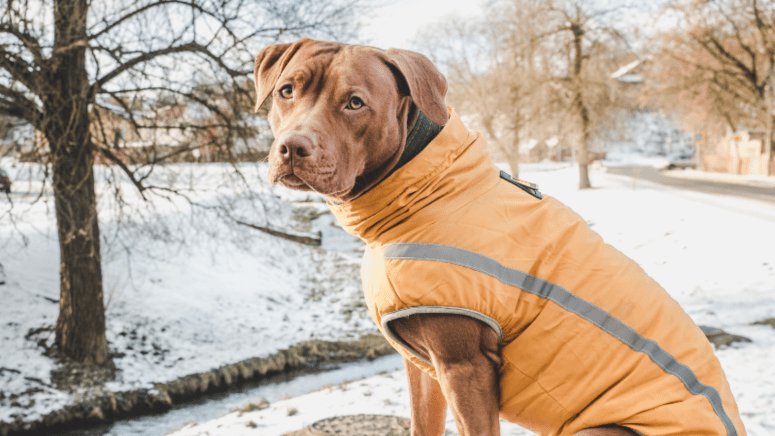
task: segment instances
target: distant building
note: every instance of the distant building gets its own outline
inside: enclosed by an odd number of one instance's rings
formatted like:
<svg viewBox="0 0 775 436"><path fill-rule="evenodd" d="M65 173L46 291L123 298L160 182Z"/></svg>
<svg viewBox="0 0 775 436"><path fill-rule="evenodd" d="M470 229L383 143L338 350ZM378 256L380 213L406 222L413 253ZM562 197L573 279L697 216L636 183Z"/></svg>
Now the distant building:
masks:
<svg viewBox="0 0 775 436"><path fill-rule="evenodd" d="M766 135L766 131L759 129L746 129L742 128L737 131L728 130L727 134L717 147L715 155L706 156L706 160L712 161L716 167L728 173L744 175L757 175L766 176L768 168L762 144Z"/></svg>
<svg viewBox="0 0 775 436"><path fill-rule="evenodd" d="M104 140L102 146L108 148L113 155L125 163L182 162L257 161L267 155L273 139L268 122L264 117L250 116L247 123L235 124L237 129L230 132L224 128L208 126L218 124L206 107L194 102L175 102L168 104L157 104L131 108L131 113L115 101L99 101L97 105L101 122L92 124L101 130L93 136ZM96 162L110 164L111 160L98 155Z"/></svg>

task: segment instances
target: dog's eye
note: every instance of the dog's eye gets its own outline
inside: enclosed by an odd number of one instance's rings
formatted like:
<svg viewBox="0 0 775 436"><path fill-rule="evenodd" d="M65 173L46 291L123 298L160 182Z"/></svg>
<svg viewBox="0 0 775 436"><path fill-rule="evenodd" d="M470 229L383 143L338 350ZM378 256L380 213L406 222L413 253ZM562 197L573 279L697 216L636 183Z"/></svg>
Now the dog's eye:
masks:
<svg viewBox="0 0 775 436"><path fill-rule="evenodd" d="M292 98L293 96L293 91L291 86L289 85L285 85L287 86L282 87L279 92L282 97L288 99Z"/></svg>
<svg viewBox="0 0 775 436"><path fill-rule="evenodd" d="M360 108L364 106L364 102L358 97L354 96L349 100L347 107L347 109L354 110L360 109Z"/></svg>

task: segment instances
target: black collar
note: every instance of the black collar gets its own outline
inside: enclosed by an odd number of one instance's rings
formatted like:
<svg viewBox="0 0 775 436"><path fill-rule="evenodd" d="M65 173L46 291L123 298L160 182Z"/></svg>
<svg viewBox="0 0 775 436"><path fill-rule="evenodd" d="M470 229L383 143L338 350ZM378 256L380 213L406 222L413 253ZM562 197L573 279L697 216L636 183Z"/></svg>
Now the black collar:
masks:
<svg viewBox="0 0 775 436"><path fill-rule="evenodd" d="M443 127L436 124L430 120L418 109L416 109L408 130L407 140L401 156L398 162L390 172L391 174L404 165L420 153L441 131Z"/></svg>
<svg viewBox="0 0 775 436"><path fill-rule="evenodd" d="M441 131L443 127L436 124L429 120L419 109L415 108L410 116L409 124L407 128L408 134L404 149L398 162L393 168L382 180L388 177L420 153ZM341 204L340 202L330 199L327 200L333 204Z"/></svg>

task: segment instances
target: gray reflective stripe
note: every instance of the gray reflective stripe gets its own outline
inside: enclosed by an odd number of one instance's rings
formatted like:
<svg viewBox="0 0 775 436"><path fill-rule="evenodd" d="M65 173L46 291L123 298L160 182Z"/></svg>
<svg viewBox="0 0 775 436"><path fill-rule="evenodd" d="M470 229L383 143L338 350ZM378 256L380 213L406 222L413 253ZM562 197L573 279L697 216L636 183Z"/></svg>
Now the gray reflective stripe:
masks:
<svg viewBox="0 0 775 436"><path fill-rule="evenodd" d="M472 269L495 278L504 284L517 287L524 291L554 302L563 308L584 318L608 333L635 351L644 353L665 372L678 378L692 395L703 395L709 400L715 412L723 423L729 436L737 436L737 430L724 409L720 395L715 388L702 384L690 368L679 362L652 340L644 338L633 329L608 313L587 301L578 297L562 287L515 269L508 268L493 259L474 252L450 246L418 243L394 243L386 246L383 250L384 259L441 261Z"/></svg>
<svg viewBox="0 0 775 436"><path fill-rule="evenodd" d="M388 323L394 320L417 314L450 314L467 316L483 322L492 328L497 333L499 344L502 340L502 333L501 328L497 321L479 312L464 308L437 306L417 306L403 309L402 309L383 315L381 322L383 330L390 339L400 344L411 354L423 362L432 365L432 363L423 357L412 347L390 329Z"/></svg>

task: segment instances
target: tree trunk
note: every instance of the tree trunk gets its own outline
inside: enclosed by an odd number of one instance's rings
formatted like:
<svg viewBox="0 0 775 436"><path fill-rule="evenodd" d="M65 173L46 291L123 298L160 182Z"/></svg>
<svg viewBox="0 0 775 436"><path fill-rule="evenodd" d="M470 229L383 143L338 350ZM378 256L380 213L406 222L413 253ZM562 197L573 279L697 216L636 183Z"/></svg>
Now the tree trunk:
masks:
<svg viewBox="0 0 775 436"><path fill-rule="evenodd" d="M589 159L587 146L588 142L588 136L589 118L588 111L581 98L581 96L578 96L579 111L582 130L577 146L576 158L579 169L579 189L587 189L591 187L588 172Z"/></svg>
<svg viewBox="0 0 775 436"><path fill-rule="evenodd" d="M106 337L99 234L93 167L95 150L90 139L89 104L91 100L86 64L86 52L85 48L87 4L86 0L55 0L55 39L51 75L44 103L46 115L44 133L51 147L53 184L60 251L60 312L56 327L56 342L61 352L78 362L100 365L107 363L109 356Z"/></svg>
<svg viewBox="0 0 775 436"><path fill-rule="evenodd" d="M511 170L511 174L514 178L518 178L519 166L519 158L518 147L512 149L506 148L496 134L492 122L492 118L486 118L482 119L482 123L493 144L500 152L506 160Z"/></svg>
<svg viewBox="0 0 775 436"><path fill-rule="evenodd" d="M573 71L573 78L575 97L575 105L577 109L577 114L579 118L580 135L577 145L576 161L579 168L579 189L586 189L591 187L588 172L589 159L588 155L589 119L589 112L584 102L582 88L581 77L583 57L582 56L582 39L584 34L584 30L582 26L576 23L572 23L571 28L574 36Z"/></svg>
<svg viewBox="0 0 775 436"><path fill-rule="evenodd" d="M767 113L765 136L762 141L762 150L764 162L764 175L768 176L773 175L772 157L773 120L771 113L771 109L769 96L768 94L765 106Z"/></svg>
<svg viewBox="0 0 775 436"><path fill-rule="evenodd" d="M508 162L512 172L511 175L515 178L519 178L520 148L520 132L522 121L520 112L519 91L518 87L517 88L512 89L512 104L514 112L513 140L511 149L507 156Z"/></svg>
<svg viewBox="0 0 775 436"><path fill-rule="evenodd" d="M515 178L519 178L519 165L520 161L518 152L512 152L507 153L507 162L511 170L511 175Z"/></svg>

